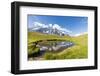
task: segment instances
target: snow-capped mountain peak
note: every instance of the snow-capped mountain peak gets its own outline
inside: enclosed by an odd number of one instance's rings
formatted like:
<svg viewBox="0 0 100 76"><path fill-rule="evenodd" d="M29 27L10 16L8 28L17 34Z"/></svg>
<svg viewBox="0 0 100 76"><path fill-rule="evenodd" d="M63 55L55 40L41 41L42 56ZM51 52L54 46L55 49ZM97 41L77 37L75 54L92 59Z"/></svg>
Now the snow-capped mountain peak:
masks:
<svg viewBox="0 0 100 76"><path fill-rule="evenodd" d="M67 30L69 29L63 28L61 26L57 24L43 24L38 22L34 22L33 25L33 27L29 28L29 31L32 31L30 32L34 31L48 34L56 34L61 36L63 35L67 35L72 31Z"/></svg>

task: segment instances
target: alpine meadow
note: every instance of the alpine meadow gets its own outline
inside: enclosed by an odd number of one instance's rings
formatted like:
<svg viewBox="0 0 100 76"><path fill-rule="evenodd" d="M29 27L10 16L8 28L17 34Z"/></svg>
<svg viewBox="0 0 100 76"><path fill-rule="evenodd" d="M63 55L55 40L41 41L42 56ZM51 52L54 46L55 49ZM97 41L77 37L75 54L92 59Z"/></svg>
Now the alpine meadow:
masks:
<svg viewBox="0 0 100 76"><path fill-rule="evenodd" d="M27 53L28 51L28 59L29 61L40 60L55 60L72 59L87 59L88 57L88 26L88 19L87 17L71 16L59 16L43 15L29 15L27 16L28 24L28 38L27 42L28 46Z"/></svg>

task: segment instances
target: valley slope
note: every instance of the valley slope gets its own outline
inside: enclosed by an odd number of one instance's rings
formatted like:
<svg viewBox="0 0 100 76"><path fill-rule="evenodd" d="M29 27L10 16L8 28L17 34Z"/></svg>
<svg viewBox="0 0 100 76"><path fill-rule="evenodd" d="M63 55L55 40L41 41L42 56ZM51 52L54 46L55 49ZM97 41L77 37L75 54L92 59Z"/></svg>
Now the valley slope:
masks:
<svg viewBox="0 0 100 76"><path fill-rule="evenodd" d="M59 40L69 41L75 43L75 45L66 49L61 52L55 52L57 53L51 52L49 52L45 53L45 54L42 59L44 60L48 60L63 59L81 59L88 58L88 42L87 44L88 40L88 34L80 35L82 36L73 37L65 35L66 36L62 36L50 34L45 34L37 32L28 32L28 47L30 47L34 41L35 42L36 42L40 40L56 40L54 39ZM28 48L28 52L29 54L31 50L31 52L34 51L29 49L31 48Z"/></svg>

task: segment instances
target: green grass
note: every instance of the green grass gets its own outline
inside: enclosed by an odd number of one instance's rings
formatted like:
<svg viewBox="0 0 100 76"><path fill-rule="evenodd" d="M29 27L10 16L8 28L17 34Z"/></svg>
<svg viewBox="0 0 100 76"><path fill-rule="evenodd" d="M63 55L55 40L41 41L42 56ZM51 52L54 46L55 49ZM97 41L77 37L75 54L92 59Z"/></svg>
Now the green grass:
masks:
<svg viewBox="0 0 100 76"><path fill-rule="evenodd" d="M28 46L28 56L32 56L39 53L40 51L41 50L37 47L33 46ZM34 51L33 52L33 50L34 50Z"/></svg>
<svg viewBox="0 0 100 76"><path fill-rule="evenodd" d="M44 56L43 55L43 59L48 60L63 59L81 59L88 58L88 44L87 46L88 39L88 35L87 34L76 37L65 36L51 35L44 34L35 32L29 32L28 35L28 45L29 49L28 47L28 52L30 55L33 51L33 48L35 47L30 47L35 45L32 45L32 42L35 42L41 40L47 40L51 39L49 40L55 39L60 40L64 40L73 42L75 45L66 49L61 52L53 53L55 52L46 52ZM30 49L31 52L29 52Z"/></svg>
<svg viewBox="0 0 100 76"><path fill-rule="evenodd" d="M88 42L87 38L88 40L87 35L83 35L83 36L76 37L71 40L75 43L75 46L69 48L64 50L64 51L58 54L60 57L61 55L61 58L71 59L75 59L86 58L88 57L88 49L87 51L88 47L87 42Z"/></svg>
<svg viewBox="0 0 100 76"><path fill-rule="evenodd" d="M52 41L52 39L63 40L69 40L70 42L71 38L72 37L66 36L53 35L44 34L36 32L28 32L28 43L35 42L41 40L47 40L51 39Z"/></svg>

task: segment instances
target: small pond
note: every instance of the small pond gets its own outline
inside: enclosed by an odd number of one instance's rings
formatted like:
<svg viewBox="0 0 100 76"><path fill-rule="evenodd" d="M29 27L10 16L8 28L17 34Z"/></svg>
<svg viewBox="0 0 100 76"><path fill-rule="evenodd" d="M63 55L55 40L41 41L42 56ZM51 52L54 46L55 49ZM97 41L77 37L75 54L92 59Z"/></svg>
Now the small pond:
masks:
<svg viewBox="0 0 100 76"><path fill-rule="evenodd" d="M72 42L68 41L64 41L56 40L57 41L51 40L41 40L43 41L33 42L33 45L35 45L35 47L39 48L39 53L35 56L37 61L38 58L41 58L45 53L50 51L51 52L59 52L63 51L63 50L73 46L76 45Z"/></svg>

